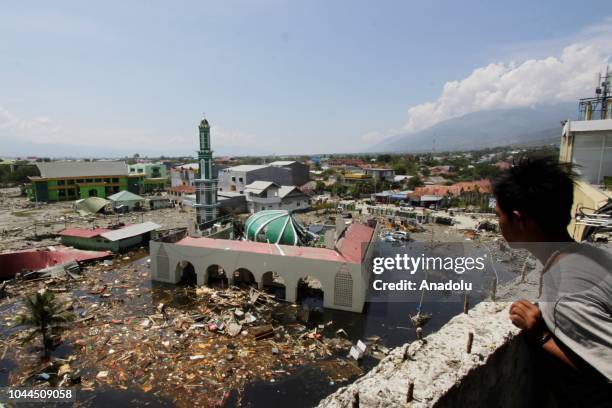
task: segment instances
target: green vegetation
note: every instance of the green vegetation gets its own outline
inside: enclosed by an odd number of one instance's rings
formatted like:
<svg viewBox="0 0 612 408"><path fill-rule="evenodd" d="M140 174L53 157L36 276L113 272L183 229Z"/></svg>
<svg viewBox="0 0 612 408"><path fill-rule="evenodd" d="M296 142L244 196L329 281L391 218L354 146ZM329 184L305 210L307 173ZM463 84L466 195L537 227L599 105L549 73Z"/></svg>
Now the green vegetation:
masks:
<svg viewBox="0 0 612 408"><path fill-rule="evenodd" d="M16 162L13 164L0 164L0 186L15 186L21 184L28 183L29 181L28 176L38 176L39 174L37 167L27 162Z"/></svg>
<svg viewBox="0 0 612 408"><path fill-rule="evenodd" d="M73 319L73 315L65 311L62 306L57 303L52 292L42 290L30 296L26 296L23 301L27 309L26 313L19 315L16 320L17 324L32 327L29 334L23 340L24 343L29 343L39 335L42 337L42 343L45 356L53 343L54 336L58 335L65 327L66 323Z"/></svg>

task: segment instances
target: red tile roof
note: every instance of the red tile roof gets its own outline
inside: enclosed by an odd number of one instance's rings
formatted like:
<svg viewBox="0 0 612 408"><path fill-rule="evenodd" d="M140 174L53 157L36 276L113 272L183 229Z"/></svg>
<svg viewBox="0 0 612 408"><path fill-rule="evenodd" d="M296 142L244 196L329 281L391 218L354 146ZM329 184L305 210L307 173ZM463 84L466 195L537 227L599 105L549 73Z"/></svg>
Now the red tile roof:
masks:
<svg viewBox="0 0 612 408"><path fill-rule="evenodd" d="M450 194L457 197L463 193L477 190L481 193L491 193L491 185L489 180L477 180L479 181L462 182L456 183L450 186L440 185L433 185L421 187L417 187L414 192L415 196L430 195L445 196L443 195Z"/></svg>

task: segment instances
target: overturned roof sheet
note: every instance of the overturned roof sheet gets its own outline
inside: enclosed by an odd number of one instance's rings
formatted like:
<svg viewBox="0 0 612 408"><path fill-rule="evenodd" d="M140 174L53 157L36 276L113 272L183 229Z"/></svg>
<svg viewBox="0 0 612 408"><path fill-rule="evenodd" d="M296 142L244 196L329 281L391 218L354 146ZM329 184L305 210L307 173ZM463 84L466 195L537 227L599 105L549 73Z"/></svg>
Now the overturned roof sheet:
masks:
<svg viewBox="0 0 612 408"><path fill-rule="evenodd" d="M3 267L0 271L0 278L11 278L17 273L41 270L55 265L62 264L72 261L77 261L82 262L106 258L113 255L108 251L89 251L79 250L59 245L44 248L32 249L10 252L0 253L0 263Z"/></svg>
<svg viewBox="0 0 612 408"><path fill-rule="evenodd" d="M86 177L105 176L127 176L129 173L127 164L125 162L109 161L82 162L76 161L56 161L54 162L48 162L36 163L42 178Z"/></svg>
<svg viewBox="0 0 612 408"><path fill-rule="evenodd" d="M95 214L105 207L105 206L111 202L101 197L89 197L85 199L77 200L74 205L75 210L81 215Z"/></svg>
<svg viewBox="0 0 612 408"><path fill-rule="evenodd" d="M156 230L162 226L149 221L139 224L133 225L116 230L113 230L99 235L110 241L116 241L132 237Z"/></svg>

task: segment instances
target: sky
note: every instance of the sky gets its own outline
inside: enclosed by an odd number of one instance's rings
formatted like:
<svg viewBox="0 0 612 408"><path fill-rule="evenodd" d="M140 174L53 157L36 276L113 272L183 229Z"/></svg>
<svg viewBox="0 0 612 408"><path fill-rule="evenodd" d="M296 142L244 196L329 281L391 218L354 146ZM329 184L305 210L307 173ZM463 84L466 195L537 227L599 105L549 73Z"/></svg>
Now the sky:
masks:
<svg viewBox="0 0 612 408"><path fill-rule="evenodd" d="M217 155L338 153L364 151L377 142L398 133L418 131L446 119L481 110L571 101L592 95L597 72L604 68L612 53L612 11L608 1L398 1L324 0L290 1L277 0L219 1L0 1L0 156L63 154L80 156L150 154L192 154L197 148L197 125L204 114L212 125L212 143Z"/></svg>

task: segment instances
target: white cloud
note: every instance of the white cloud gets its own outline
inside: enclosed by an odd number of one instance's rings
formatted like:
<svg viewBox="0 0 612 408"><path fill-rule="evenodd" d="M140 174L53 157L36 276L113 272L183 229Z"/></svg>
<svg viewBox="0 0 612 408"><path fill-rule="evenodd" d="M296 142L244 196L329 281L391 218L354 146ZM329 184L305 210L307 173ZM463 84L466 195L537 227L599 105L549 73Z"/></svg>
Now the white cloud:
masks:
<svg viewBox="0 0 612 408"><path fill-rule="evenodd" d="M92 126L88 123L73 122L59 124L47 117L25 117L0 106L0 141L19 140L33 143L78 145L91 148L93 152L98 148L104 149L109 148L138 152L142 150L168 151L174 153L180 151L184 153L195 152L198 147L197 129L193 129L189 134L168 135L152 128L121 128ZM237 130L228 129L214 124L211 130L213 148L241 148L245 149L262 147L262 143L255 135Z"/></svg>
<svg viewBox="0 0 612 408"><path fill-rule="evenodd" d="M482 110L533 106L537 104L548 104L576 100L581 97L589 96L596 84L596 75L606 67L612 52L612 19L606 19L603 23L584 29L582 41L573 43L565 47L560 55L537 59L531 59L520 62L498 62L474 69L472 73L464 79L446 82L440 96L435 101L419 104L408 109L408 119L403 131L417 131L451 118Z"/></svg>
<svg viewBox="0 0 612 408"><path fill-rule="evenodd" d="M49 118L44 117L30 118L23 118L0 106L0 134L8 136L13 136L26 137L33 141L54 141L55 137L60 131L60 127L52 122Z"/></svg>

